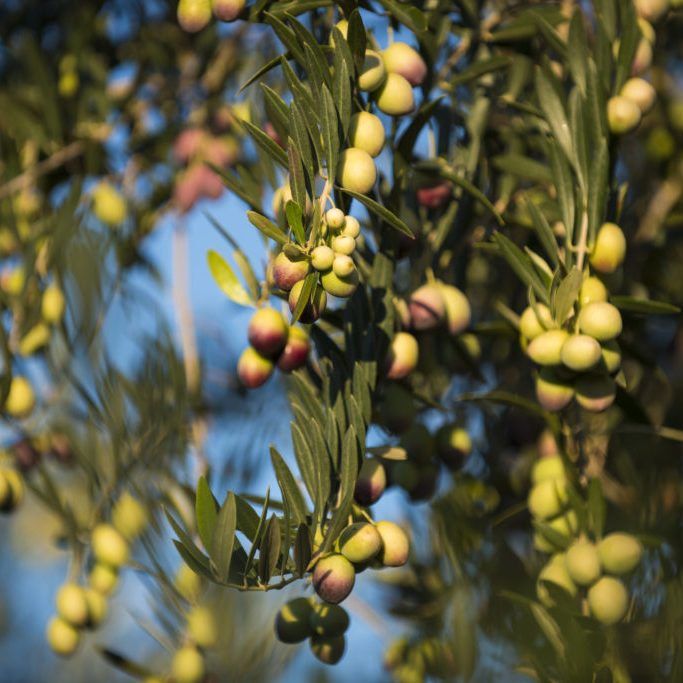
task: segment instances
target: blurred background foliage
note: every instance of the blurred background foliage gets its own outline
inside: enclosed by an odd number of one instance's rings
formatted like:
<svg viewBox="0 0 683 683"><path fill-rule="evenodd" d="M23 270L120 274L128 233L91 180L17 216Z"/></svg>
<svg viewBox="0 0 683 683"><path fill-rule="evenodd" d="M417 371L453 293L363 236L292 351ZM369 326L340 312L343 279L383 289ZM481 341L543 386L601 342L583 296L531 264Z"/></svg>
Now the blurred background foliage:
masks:
<svg viewBox="0 0 683 683"><path fill-rule="evenodd" d="M2 308L3 401L15 376L29 377L38 405L28 416L6 414L2 427L3 463L24 472L27 500L0 522L2 544L0 604L3 681L112 680L167 671L170 655L184 642L189 605L208 604L217 622L219 640L206 659L211 681L347 680L360 670L350 658L373 658L368 680L592 680L677 681L683 678L680 632L683 609L682 565L683 345L680 314L642 316L632 300L652 299L682 307L683 90L680 47L683 13L674 6L656 24L656 43L648 75L658 99L635 133L610 142L609 212L627 234L628 259L609 284L612 294L631 298L623 339L625 386L613 411L592 415L576 409L562 425L534 402L534 372L520 346L514 317L528 305L528 289L494 249L490 237L498 228L516 244L541 250L530 203L541 211L561 242L563 218L534 86L534 65L542 64L566 87L570 69L565 30L575 3L461 2L396 2L258 2L250 8L252 22L213 22L193 35L179 27L175 5L160 0L54 1L6 0L0 7L0 296ZM367 580L349 606L357 632L380 631L378 642L356 638L338 669L324 672L302 657L286 668L295 651L275 643L271 616L285 599L279 592L241 594L214 585L188 594L176 578L180 563L164 508L193 536L196 482L206 475L220 503L228 489L249 494L257 510L267 485L275 486L267 454L273 441L293 468L285 379L247 396L233 370L246 321L239 307L212 298L203 255L209 246L250 258L256 280L263 281L269 253L243 217L245 207L266 212L283 176L250 138L244 119L265 130L269 112L258 87L239 88L282 50L263 11L296 12L323 45L339 15L338 4L346 13L358 6L367 30L384 46L388 29L419 48L430 70L417 104L438 100L417 140L400 138L407 128L393 121L377 196L417 234L410 244L368 214L361 257L369 269L378 254L390 254L395 294L405 297L423 282L427 268L463 289L473 306L472 327L455 338L437 331L419 334L421 361L406 386L418 397L411 416L433 433L446 421L465 426L475 445L463 468L438 471L426 505L395 489L380 508L410 527L414 550L408 568ZM646 547L646 559L628 582L633 599L626 622L609 631L553 613L554 622L529 609L543 558L532 549L532 525L525 504L532 464L546 445L549 426L572 462L580 462L579 480L598 479L604 528L636 533ZM138 539L105 623L75 658L62 662L49 653L42 636L59 583L82 578L91 570L90 533L126 490L142 502L151 524ZM612 43L633 13L630 2L601 0L583 10L613 20ZM43 319L43 291L56 283L64 293L66 313L55 323ZM409 438L377 424L368 427L367 445L409 445ZM450 192L444 205L426 206L417 191L446 182ZM183 133L201 130L203 152L191 160L182 150ZM96 207L103 188L118 197L113 218ZM374 395L375 424L391 390L385 381ZM276 69L262 78L286 99L287 86ZM225 174L229 199L206 161ZM326 330L338 341L340 324L332 318ZM319 360L329 347L316 339Z"/></svg>

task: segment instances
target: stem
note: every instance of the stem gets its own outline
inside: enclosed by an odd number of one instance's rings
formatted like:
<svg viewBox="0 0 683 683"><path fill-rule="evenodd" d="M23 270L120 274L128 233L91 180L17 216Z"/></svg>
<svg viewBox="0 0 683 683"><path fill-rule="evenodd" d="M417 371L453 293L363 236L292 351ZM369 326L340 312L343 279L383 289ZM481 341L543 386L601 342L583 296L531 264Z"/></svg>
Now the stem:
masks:
<svg viewBox="0 0 683 683"><path fill-rule="evenodd" d="M59 150L49 157L11 180L0 187L0 201L32 185L36 179L65 164L82 154L84 150L84 145L82 141L76 141Z"/></svg>
<svg viewBox="0 0 683 683"><path fill-rule="evenodd" d="M587 248L588 224L588 215L586 210L583 210L582 219L580 231L579 242L576 248L577 258L576 263L578 271L582 272Z"/></svg>

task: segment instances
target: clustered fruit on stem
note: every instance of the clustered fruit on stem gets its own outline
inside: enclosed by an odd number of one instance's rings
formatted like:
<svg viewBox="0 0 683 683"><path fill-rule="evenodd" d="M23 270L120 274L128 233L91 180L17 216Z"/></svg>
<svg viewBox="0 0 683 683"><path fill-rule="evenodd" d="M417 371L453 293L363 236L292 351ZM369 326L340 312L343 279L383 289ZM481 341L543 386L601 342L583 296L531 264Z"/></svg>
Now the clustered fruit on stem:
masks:
<svg viewBox="0 0 683 683"><path fill-rule="evenodd" d="M607 301L609 294L601 279L585 275L575 305L568 319L562 323L553 319L550 309L542 303L531 304L520 316L519 327L522 345L530 359L540 366L536 381L536 395L539 402L545 409L554 412L560 411L569 405L573 399L588 412L601 412L613 404L616 394L616 384L613 378L621 366L621 352L616 339L622 332L622 320L619 310ZM599 230L592 250L589 255L589 263L597 273L603 276L614 273L622 264L626 250L626 241L620 228L613 223L604 223Z"/></svg>
<svg viewBox="0 0 683 683"><path fill-rule="evenodd" d="M558 597L557 590L563 591L566 598L573 600L585 589L588 611L600 624L611 625L623 620L628 606L628 591L622 582L614 577L632 572L641 561L643 549L639 541L631 534L616 532L592 542L586 530L580 528L579 516L570 505L570 486L563 457L558 450L554 439L549 439L554 447L544 453L534 464L531 470L531 488L528 498L528 507L536 527L533 542L538 551L552 555L539 573L537 583L537 597L546 607L556 606Z"/></svg>
<svg viewBox="0 0 683 683"><path fill-rule="evenodd" d="M177 14L180 26L189 33L195 33L201 31L209 24L212 14L220 21L227 22L236 21L245 12L246 0L179 0Z"/></svg>
<svg viewBox="0 0 683 683"><path fill-rule="evenodd" d="M107 614L107 598L117 586L119 570L128 562L130 551L129 543L134 542L144 531L149 520L145 507L127 491L117 499L112 511L112 524L100 523L93 528L91 535L91 551L94 562L88 578L88 586L82 586L74 582L68 582L59 589L55 597L56 615L48 622L46 635L49 645L60 656L69 656L75 652L80 642L82 629L93 629L99 626Z"/></svg>
<svg viewBox="0 0 683 683"><path fill-rule="evenodd" d="M308 335L302 328L288 325L281 313L269 306L258 309L251 318L248 328L248 338L251 345L242 352L237 365L237 374L242 385L248 388L256 388L264 384L272 375L276 367L282 371L288 373L304 365L310 351L310 341Z"/></svg>

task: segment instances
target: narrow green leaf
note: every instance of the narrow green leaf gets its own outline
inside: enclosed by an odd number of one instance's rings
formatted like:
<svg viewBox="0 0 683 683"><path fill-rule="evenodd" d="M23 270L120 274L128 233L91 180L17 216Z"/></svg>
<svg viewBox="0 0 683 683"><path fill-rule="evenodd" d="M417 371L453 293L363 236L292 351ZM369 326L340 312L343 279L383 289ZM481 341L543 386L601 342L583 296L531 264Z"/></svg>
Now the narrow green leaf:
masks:
<svg viewBox="0 0 683 683"><path fill-rule="evenodd" d="M288 117L290 136L293 141L296 148L299 151L304 168L308 176L309 185L312 189L315 185L315 181L318 168L318 161L314 158L305 118L299 106L296 102L292 102Z"/></svg>
<svg viewBox="0 0 683 683"><path fill-rule="evenodd" d="M635 313L650 314L677 314L681 312L680 308L674 305L664 302L659 301L642 299L626 296L611 296L609 301L622 310Z"/></svg>
<svg viewBox="0 0 683 683"><path fill-rule="evenodd" d="M237 519L235 497L233 493L229 492L218 514L214 531L211 543L210 555L216 567L218 577L222 582L227 582L229 578L229 573L235 539L236 521Z"/></svg>
<svg viewBox="0 0 683 683"><path fill-rule="evenodd" d="M292 138L288 138L287 151L289 170L289 182L294 202L298 205L300 212L302 207L306 206L308 197L304 175L304 171L300 154ZM301 245L305 240L305 234L303 234L303 225L301 225L301 230L297 230L291 224L297 239Z"/></svg>
<svg viewBox="0 0 683 683"><path fill-rule="evenodd" d="M286 207L286 211L287 221L298 243L303 245L306 240L303 222L303 213L300 204L292 200L288 200Z"/></svg>
<svg viewBox="0 0 683 683"><path fill-rule="evenodd" d="M268 12L263 12L267 23L271 25L279 39L288 50L301 67L305 69L306 65L305 55L300 43L297 39L296 33L278 17Z"/></svg>
<svg viewBox="0 0 683 683"><path fill-rule="evenodd" d="M526 199L527 207L531 216L534 229L541 244L544 250L555 268L560 262L559 246L551 228L544 214L538 208L532 200L527 195Z"/></svg>
<svg viewBox="0 0 683 683"><path fill-rule="evenodd" d="M561 282L559 286L555 292L551 302L551 309L553 312L553 318L561 325L565 322L571 313L577 300L583 277L582 273L574 266Z"/></svg>
<svg viewBox="0 0 683 683"><path fill-rule="evenodd" d="M549 304L549 295L538 274L532 265L529 256L523 252L508 238L498 231L493 236L493 240L497 243L501 250L502 255L517 275L527 286L531 287L537 297L544 303Z"/></svg>
<svg viewBox="0 0 683 683"><path fill-rule="evenodd" d="M265 235L276 242L284 245L289 241L285 233L274 223L264 216L254 211L247 211L247 217L251 224L259 230Z"/></svg>
<svg viewBox="0 0 683 683"><path fill-rule="evenodd" d="M351 88L350 77L347 64L343 59L336 59L334 76L332 90L337 111L338 111L341 125L342 137L345 139L348 133L352 112L352 104L353 98ZM337 57L337 52L334 56Z"/></svg>
<svg viewBox="0 0 683 683"><path fill-rule="evenodd" d="M197 524L198 532L204 546L207 550L211 548L211 541L216 523L218 512L216 503L207 482L205 477L202 476L198 481L197 486L195 506Z"/></svg>
<svg viewBox="0 0 683 683"><path fill-rule="evenodd" d="M284 169L288 169L288 161L286 152L269 136L262 130L253 124L247 121L242 121L242 124L256 144L265 154Z"/></svg>
<svg viewBox="0 0 683 683"><path fill-rule="evenodd" d="M408 236L414 238L415 236L405 223L385 207L369 197L365 195L343 188L339 188L341 191L357 200L378 217L387 224Z"/></svg>
<svg viewBox="0 0 683 683"><path fill-rule="evenodd" d="M270 449L271 460L278 484L283 496L283 500L287 502L291 510L293 517L293 523L300 524L305 522L307 514L307 508L300 490L289 468L283 458L273 446Z"/></svg>
<svg viewBox="0 0 683 683"><path fill-rule="evenodd" d="M272 515L269 520L259 549L259 563L258 570L259 576L263 584L268 584L273 574L280 556L281 537L278 517Z"/></svg>
<svg viewBox="0 0 683 683"><path fill-rule="evenodd" d="M596 538L600 539L603 535L606 516L606 502L602 490L601 484L599 478L592 478L589 483L588 490L588 507L590 526Z"/></svg>
<svg viewBox="0 0 683 683"><path fill-rule="evenodd" d="M235 303L246 306L253 306L254 302L239 281L229 265L217 252L210 250L207 254L207 260L209 268L213 278L225 295Z"/></svg>
<svg viewBox="0 0 683 683"><path fill-rule="evenodd" d="M339 157L340 138L339 131L339 123L338 116L333 97L328 88L325 85L322 90L322 126L323 146L326 156L327 177L330 184L334 184Z"/></svg>
<svg viewBox="0 0 683 683"><path fill-rule="evenodd" d="M496 219L500 226L504 225L504 220L488 198L470 181L456 173L452 170L445 168L440 170L442 177L449 180L460 187L490 211Z"/></svg>
<svg viewBox="0 0 683 683"><path fill-rule="evenodd" d="M296 307L292 314L291 324L296 323L299 319L305 308L309 302L317 286L317 272L312 272L306 276Z"/></svg>
<svg viewBox="0 0 683 683"><path fill-rule="evenodd" d="M367 43L367 38L361 15L359 9L354 9L348 19L348 24L347 39L354 61L357 70L360 72L363 66L364 62Z"/></svg>
<svg viewBox="0 0 683 683"><path fill-rule="evenodd" d="M294 544L294 551L295 573L299 578L303 578L306 572L306 568L310 562L312 555L312 549L309 529L306 524L301 523L298 528Z"/></svg>
<svg viewBox="0 0 683 683"><path fill-rule="evenodd" d="M301 428L296 422L292 422L290 426L295 456L300 473L311 500L315 506L319 501L318 477L316 470L316 460L306 439Z"/></svg>

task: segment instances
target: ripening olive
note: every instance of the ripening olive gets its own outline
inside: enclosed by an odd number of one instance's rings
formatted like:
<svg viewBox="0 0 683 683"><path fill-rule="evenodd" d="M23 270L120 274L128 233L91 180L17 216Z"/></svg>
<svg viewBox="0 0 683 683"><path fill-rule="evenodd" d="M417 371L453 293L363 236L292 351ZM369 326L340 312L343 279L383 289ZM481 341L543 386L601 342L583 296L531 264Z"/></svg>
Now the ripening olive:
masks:
<svg viewBox="0 0 683 683"><path fill-rule="evenodd" d="M451 285L439 282L441 293L445 304L446 320L449 333L454 336L458 335L468 327L471 319L471 308L468 300L464 293L459 289Z"/></svg>
<svg viewBox="0 0 683 683"><path fill-rule="evenodd" d="M592 302L607 302L609 294L607 289L603 283L596 277L592 276L583 280L579 294L579 301L581 308Z"/></svg>
<svg viewBox="0 0 683 683"><path fill-rule="evenodd" d="M562 553L561 559L552 558L539 573L537 585L537 595L542 604L548 607L554 606L555 602L551 596L550 592L543 582L547 582L552 583L567 593L570 597L575 597L577 593L577 588L570 576L564 564L564 557Z"/></svg>
<svg viewBox="0 0 683 683"><path fill-rule="evenodd" d="M544 332L532 340L527 347L527 354L532 360L540 365L556 365L561 363L561 352L562 348L569 337L569 333L565 330L556 329Z"/></svg>
<svg viewBox="0 0 683 683"><path fill-rule="evenodd" d="M556 326L554 322L549 308L543 304L536 304L535 308L528 306L523 312L520 318L520 332L527 340L532 340L544 333L547 330L553 329Z"/></svg>
<svg viewBox="0 0 683 683"><path fill-rule="evenodd" d="M384 113L391 116L401 116L409 113L413 111L415 107L415 102L413 90L408 80L399 74L395 73L388 73L384 82L375 93L377 106Z"/></svg>
<svg viewBox="0 0 683 683"><path fill-rule="evenodd" d="M360 505L368 507L378 501L386 489L386 471L381 461L375 458L369 458L364 460L358 475L354 491L354 499Z"/></svg>
<svg viewBox="0 0 683 683"><path fill-rule="evenodd" d="M351 277L356 268L352 258L348 255L344 254L337 254L334 258L332 264L332 269L334 273L338 278L345 279Z"/></svg>
<svg viewBox="0 0 683 683"><path fill-rule="evenodd" d="M551 480L546 480L534 485L529 494L527 502L530 513L535 517L542 519L547 519L553 517L561 512L568 499L567 486L566 480L562 479L553 479Z"/></svg>
<svg viewBox="0 0 683 683"><path fill-rule="evenodd" d="M237 375L242 385L247 388L252 389L262 386L271 376L274 370L274 364L272 359L264 356L250 346L243 351L238 360L237 367Z"/></svg>
<svg viewBox="0 0 683 683"><path fill-rule="evenodd" d="M88 580L91 587L103 595L107 595L113 592L118 583L118 573L117 569L106 564L99 563L95 563L89 575Z"/></svg>
<svg viewBox="0 0 683 683"><path fill-rule="evenodd" d="M325 222L329 229L336 231L340 230L344 227L346 219L345 214L338 208L331 208L325 212ZM352 145L353 148L356 145Z"/></svg>
<svg viewBox="0 0 683 683"><path fill-rule="evenodd" d="M379 556L382 565L393 567L402 566L407 562L409 553L410 545L408 537L401 527L391 521L383 520L376 523L375 527L382 540L382 547Z"/></svg>
<svg viewBox="0 0 683 683"><path fill-rule="evenodd" d="M316 286L311 294L310 299L304 307L299 319L303 323L307 324L315 322L324 313L327 303L327 296L325 290L320 286ZM290 310L293 314L295 310L304 284L301 280L293 286L290 292L288 301Z"/></svg>
<svg viewBox="0 0 683 683"><path fill-rule="evenodd" d="M334 269L329 270L321 275L320 282L325 291L331 295L341 298L348 298L354 293L359 283L359 277L358 272L354 267L350 274L346 277L339 277Z"/></svg>
<svg viewBox="0 0 683 683"><path fill-rule="evenodd" d="M601 360L602 349L598 341L592 337L584 334L574 334L569 337L563 345L561 351L561 359L563 364L574 371L580 372L585 371L593 367Z"/></svg>
<svg viewBox="0 0 683 683"><path fill-rule="evenodd" d="M626 239L620 227L613 223L607 222L602 225L598 231L593 249L589 258L590 262L594 269L602 273L613 273L623 263L626 251Z"/></svg>
<svg viewBox="0 0 683 683"><path fill-rule="evenodd" d="M301 367L305 364L310 352L311 346L309 337L305 330L296 326L292 326L289 330L287 344L277 360L277 368L284 372L290 372Z"/></svg>
<svg viewBox="0 0 683 683"><path fill-rule="evenodd" d="M397 332L392 340L389 348L386 362L387 366L387 377L390 379L401 379L407 376L414 370L417 365L419 356L419 349L417 341L413 335L405 332Z"/></svg>
<svg viewBox="0 0 683 683"><path fill-rule="evenodd" d="M609 130L616 135L623 135L635 129L639 124L642 116L641 111L637 104L631 100L621 95L617 95L610 98L607 103L607 117Z"/></svg>
<svg viewBox="0 0 683 683"><path fill-rule="evenodd" d="M345 224L342 230L342 235L354 238L355 239L359 237L361 229L359 221L355 217L351 216L346 216Z"/></svg>
<svg viewBox="0 0 683 683"><path fill-rule="evenodd" d="M377 176L377 172L373 158L363 149L353 147L349 147L341 153L337 169L337 177L340 184L344 189L354 191L360 194L367 194L374 186Z"/></svg>
<svg viewBox="0 0 683 683"><path fill-rule="evenodd" d="M368 112L363 111L354 115L351 120L349 130L349 143L351 147L358 148L365 151L372 157L377 157L380 153L384 145L385 139L385 131L381 120L373 114Z"/></svg>
<svg viewBox="0 0 683 683"><path fill-rule="evenodd" d="M288 325L281 313L275 309L270 307L258 308L250 319L248 327L248 340L252 347L263 356L270 357L278 355L285 345L288 337Z"/></svg>
<svg viewBox="0 0 683 683"><path fill-rule="evenodd" d="M560 455L551 455L538 459L531 468L531 481L535 484L549 480L562 479L566 479L566 473L564 463Z"/></svg>
<svg viewBox="0 0 683 683"><path fill-rule="evenodd" d="M93 211L97 219L108 226L115 227L124 222L127 216L127 207L123 197L116 188L107 182L100 182L92 192L93 206Z"/></svg>
<svg viewBox="0 0 683 683"><path fill-rule="evenodd" d="M598 553L603 567L608 573L620 575L632 571L640 563L643 552L643 548L639 540L630 534L624 533L612 533L601 540L598 546Z"/></svg>
<svg viewBox="0 0 683 683"><path fill-rule="evenodd" d="M29 414L33 409L35 405L35 396L30 382L24 377L15 374L11 380L9 392L6 399L4 408L7 413L13 417L21 418Z"/></svg>
<svg viewBox="0 0 683 683"><path fill-rule="evenodd" d="M355 581L355 570L350 561L343 554L333 553L325 556L318 560L314 567L312 579L313 585L317 593L322 600L334 604L342 602L352 591Z"/></svg>
<svg viewBox="0 0 683 683"><path fill-rule="evenodd" d="M290 291L295 284L305 278L309 271L309 262L306 260L291 260L283 251L278 254L274 260L272 273L274 282L276 286L285 291Z"/></svg>
<svg viewBox="0 0 683 683"><path fill-rule="evenodd" d="M647 81L637 76L626 81L619 94L634 102L639 108L642 114L646 114L653 108L656 98L656 92L653 86Z"/></svg>
<svg viewBox="0 0 683 683"><path fill-rule="evenodd" d="M313 608L311 600L307 598L300 597L289 601L283 605L276 616L275 625L276 635L281 642L291 644L301 642L312 635L313 631L311 624L311 619L313 615Z"/></svg>
<svg viewBox="0 0 683 683"><path fill-rule="evenodd" d="M311 629L316 636L335 637L343 635L349 627L350 621L347 611L342 606L320 603L322 604L315 605L311 613L310 620Z"/></svg>
<svg viewBox="0 0 683 683"><path fill-rule="evenodd" d="M61 656L69 656L73 654L79 645L80 639L80 632L60 617L53 617L48 624L46 634L48 644L55 653Z"/></svg>
<svg viewBox="0 0 683 683"><path fill-rule="evenodd" d="M385 80L386 76L386 69L381 55L375 51L371 50L366 50L363 64L359 71L357 83L358 87L361 91L371 92L380 87Z"/></svg>
<svg viewBox="0 0 683 683"><path fill-rule="evenodd" d="M213 12L217 19L226 22L232 22L236 20L243 11L246 5L246 0L212 0L213 8Z"/></svg>
<svg viewBox="0 0 683 683"><path fill-rule="evenodd" d="M339 662L343 656L345 649L345 638L343 635L334 637L328 637L315 635L311 637L310 646L313 653L317 659L326 664L333 665Z"/></svg>
<svg viewBox="0 0 683 683"><path fill-rule="evenodd" d="M186 645L177 650L172 658L171 671L174 683L199 683L204 678L205 672L205 665L203 656L194 646Z"/></svg>
<svg viewBox="0 0 683 683"><path fill-rule="evenodd" d="M138 537L144 530L148 521L148 516L146 508L135 498L129 492L124 492L117 501L112 511L112 522L114 526L127 540L131 541Z"/></svg>
<svg viewBox="0 0 683 683"><path fill-rule="evenodd" d="M587 541L577 541L568 548L565 557L565 565L570 576L576 585L585 586L593 584L601 576L601 566L598 552L594 544Z"/></svg>
<svg viewBox="0 0 683 683"><path fill-rule="evenodd" d="M412 86L419 86L423 81L427 72L426 64L420 55L414 48L407 44L402 42L395 42L390 45L382 52L382 56L387 72L399 74L405 78Z"/></svg>
<svg viewBox="0 0 683 683"><path fill-rule="evenodd" d="M616 338L622 332L622 321L620 312L616 307L607 302L593 302L582 308L578 317L578 322L579 330L583 333L593 337L601 342Z"/></svg>
<svg viewBox="0 0 683 683"><path fill-rule="evenodd" d="M409 302L409 308L412 326L417 330L425 330L434 328L443 320L446 314L446 303L441 288L435 283L427 283L416 290L411 294Z"/></svg>
<svg viewBox="0 0 683 683"><path fill-rule="evenodd" d="M366 522L360 522L351 525L345 528L340 536L339 543L340 552L351 562L361 564L367 562L376 556L382 547L382 539L374 525Z"/></svg>
<svg viewBox="0 0 683 683"><path fill-rule="evenodd" d="M111 524L99 523L93 530L91 536L91 541L92 551L97 561L111 566L117 568L127 563L130 551L128 544L123 536Z"/></svg>
<svg viewBox="0 0 683 683"><path fill-rule="evenodd" d="M55 599L57 614L65 621L73 626L78 627L84 626L88 619L88 603L84 589L79 585L71 583L67 583L60 587L56 594Z"/></svg>
<svg viewBox="0 0 683 683"><path fill-rule="evenodd" d="M629 599L628 592L622 582L612 577L604 576L597 581L588 591L587 597L591 615L598 621L604 625L612 625L621 621L627 612Z"/></svg>
<svg viewBox="0 0 683 683"><path fill-rule="evenodd" d="M590 412L602 412L612 405L616 396L616 386L614 381L610 376L599 374L587 374L578 378L575 385L576 394L575 394L577 402L586 410Z"/></svg>

